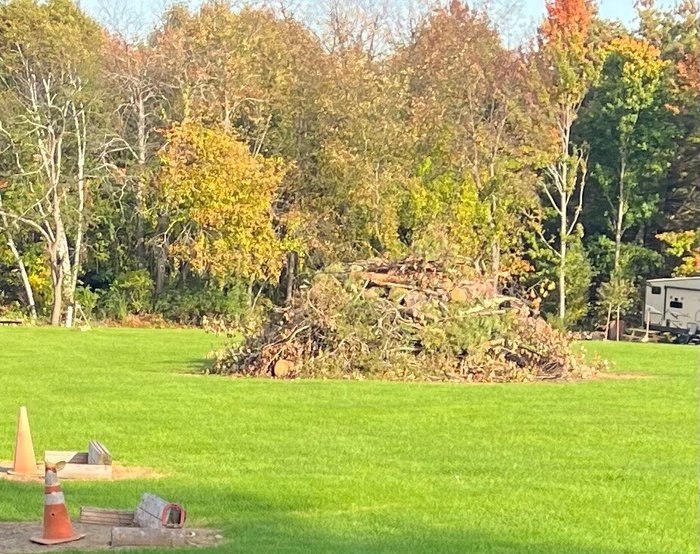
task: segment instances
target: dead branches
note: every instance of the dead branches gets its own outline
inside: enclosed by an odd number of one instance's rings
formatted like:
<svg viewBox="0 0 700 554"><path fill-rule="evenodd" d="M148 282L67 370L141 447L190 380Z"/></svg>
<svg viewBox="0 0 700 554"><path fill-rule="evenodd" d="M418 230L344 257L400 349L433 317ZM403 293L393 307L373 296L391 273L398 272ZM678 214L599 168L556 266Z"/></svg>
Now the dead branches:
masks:
<svg viewBox="0 0 700 554"><path fill-rule="evenodd" d="M373 260L340 267L335 271L318 274L294 296L288 307L276 313L262 332L247 339L241 348L228 348L217 354L214 372L224 374L288 378L305 377L476 382L480 381L495 382L560 379L585 376L592 370L571 353L568 338L551 327L518 298L499 295L491 281L465 277L459 270L449 269L425 260L411 258L400 262Z"/></svg>

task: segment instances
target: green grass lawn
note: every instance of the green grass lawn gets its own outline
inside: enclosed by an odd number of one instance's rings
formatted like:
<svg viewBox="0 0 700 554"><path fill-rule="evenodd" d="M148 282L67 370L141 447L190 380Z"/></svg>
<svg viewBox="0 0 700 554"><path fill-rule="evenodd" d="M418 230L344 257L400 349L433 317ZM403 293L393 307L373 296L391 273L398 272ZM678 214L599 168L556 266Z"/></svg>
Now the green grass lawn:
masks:
<svg viewBox="0 0 700 554"><path fill-rule="evenodd" d="M411 552L587 554L697 552L698 488L698 347L591 343L586 347L616 362L616 372L647 374L653 378L602 380L573 384L471 385L301 381L281 382L193 376L216 339L195 330L138 330L100 329L85 333L61 329L0 329L0 459L12 458L18 405L27 404L38 456L46 449L84 449L91 438L102 440L122 464L152 467L169 475L158 480L63 484L70 510L75 516L81 505L134 508L142 492L150 491L187 506L190 524L222 528L229 543L216 552ZM41 520L42 486L0 481L0 521Z"/></svg>

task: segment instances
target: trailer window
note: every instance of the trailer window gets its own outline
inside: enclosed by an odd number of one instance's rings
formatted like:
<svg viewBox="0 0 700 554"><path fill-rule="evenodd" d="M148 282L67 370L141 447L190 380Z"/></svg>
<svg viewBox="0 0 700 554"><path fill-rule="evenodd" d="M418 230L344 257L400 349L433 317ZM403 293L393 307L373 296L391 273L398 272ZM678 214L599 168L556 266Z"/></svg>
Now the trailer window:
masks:
<svg viewBox="0 0 700 554"><path fill-rule="evenodd" d="M657 286L652 286L651 289L651 293L654 295L660 295L661 293L661 287Z"/></svg>
<svg viewBox="0 0 700 554"><path fill-rule="evenodd" d="M682 309L683 307L683 303L677 300L671 300L670 302L670 306L671 308Z"/></svg>

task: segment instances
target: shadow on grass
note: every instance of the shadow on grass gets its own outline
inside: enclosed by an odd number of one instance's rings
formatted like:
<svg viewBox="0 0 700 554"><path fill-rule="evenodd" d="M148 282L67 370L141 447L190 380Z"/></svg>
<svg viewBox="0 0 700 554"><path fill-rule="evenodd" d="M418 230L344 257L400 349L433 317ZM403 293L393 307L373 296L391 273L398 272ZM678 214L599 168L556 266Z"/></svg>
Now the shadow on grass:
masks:
<svg viewBox="0 0 700 554"><path fill-rule="evenodd" d="M204 375L213 367L214 361L205 354L200 358L196 358L185 360L180 359L176 360L166 359L153 362L148 366L138 371L145 373L160 373L158 374L168 373L178 375Z"/></svg>
<svg viewBox="0 0 700 554"><path fill-rule="evenodd" d="M142 491L148 490L174 501L181 501L188 510L188 524L193 527L212 527L223 531L225 544L210 548L154 550L142 551L154 554L162 552L239 553L302 553L325 552L337 554L374 553L411 553L568 554L621 554L627 550L558 542L546 543L529 540L525 535L521 540L491 536L470 528L466 520L462 529L451 528L447 525L431 525L411 520L398 509L387 515L378 505L358 512L340 504L325 511L312 508L305 510L293 509L290 502L273 503L253 496L210 487L180 486L175 482L159 483L141 481L133 482L88 484L75 482L68 486L67 501L74 518L81 505L124 508L124 498L137 499ZM42 506L36 500L41 498L41 485L0 482L0 521L41 521ZM121 505L115 506L116 496L122 497ZM207 513L215 505L217 514ZM346 516L339 518L338 513L347 512Z"/></svg>
<svg viewBox="0 0 700 554"><path fill-rule="evenodd" d="M226 544L214 548L197 550L198 552L293 553L327 552L337 554L378 553L436 553L571 554L629 554L628 550L610 549L573 543L569 544L536 542L525 536L520 540L490 536L479 531L469 529L469 523L465 521L462 529L451 528L446 524L427 525L416 521L409 521L399 507L388 516L377 506L374 516L367 518L373 508L359 512L340 505L329 510L327 515L336 516L323 527L323 509L294 510L253 496L220 491L215 489L205 490L197 489L190 498L192 502L189 507L193 526L209 525L223 530ZM213 518L198 512L199 498L210 504L214 499L216 505L231 516L224 519ZM339 520L338 512L347 511L347 515Z"/></svg>
<svg viewBox="0 0 700 554"><path fill-rule="evenodd" d="M212 369L215 361L212 357L205 357L193 359L187 361L185 366L175 372L179 374L192 374L203 375Z"/></svg>

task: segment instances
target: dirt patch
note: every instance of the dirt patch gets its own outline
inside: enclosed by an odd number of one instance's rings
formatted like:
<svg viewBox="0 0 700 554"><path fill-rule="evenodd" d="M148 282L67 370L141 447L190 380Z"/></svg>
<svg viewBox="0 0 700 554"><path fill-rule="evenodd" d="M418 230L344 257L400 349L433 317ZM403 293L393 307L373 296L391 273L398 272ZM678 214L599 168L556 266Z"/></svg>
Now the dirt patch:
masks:
<svg viewBox="0 0 700 554"><path fill-rule="evenodd" d="M42 535L42 523L0 523L0 554L19 554L39 552L47 552L49 547L29 542L30 537ZM111 532L111 527L105 526L74 523L74 527L77 532L86 534L85 538L78 541L63 544L50 547L50 551L67 550L113 550L110 546ZM194 547L207 547L216 546L222 543L223 538L219 531L212 529L186 529L187 545Z"/></svg>
<svg viewBox="0 0 700 554"><path fill-rule="evenodd" d="M112 471L112 477L111 481L145 479L158 479L166 476L166 475L151 468L124 466L114 463ZM44 463L38 464L39 472L36 476L25 476L13 475L9 473L13 466L13 461L0 461L0 479L10 480L20 482L44 482ZM62 481L66 481L77 480L62 477L60 471L58 475ZM92 480L88 478L78 480L82 480Z"/></svg>
<svg viewBox="0 0 700 554"><path fill-rule="evenodd" d="M151 468L137 467L131 467L115 464L113 467L113 473L112 480L148 479L157 479L165 477L167 475ZM60 477L60 471L59 473L59 479Z"/></svg>
<svg viewBox="0 0 700 554"><path fill-rule="evenodd" d="M624 380L647 379L651 379L655 376L639 373L615 373L599 372L595 377L602 380Z"/></svg>

